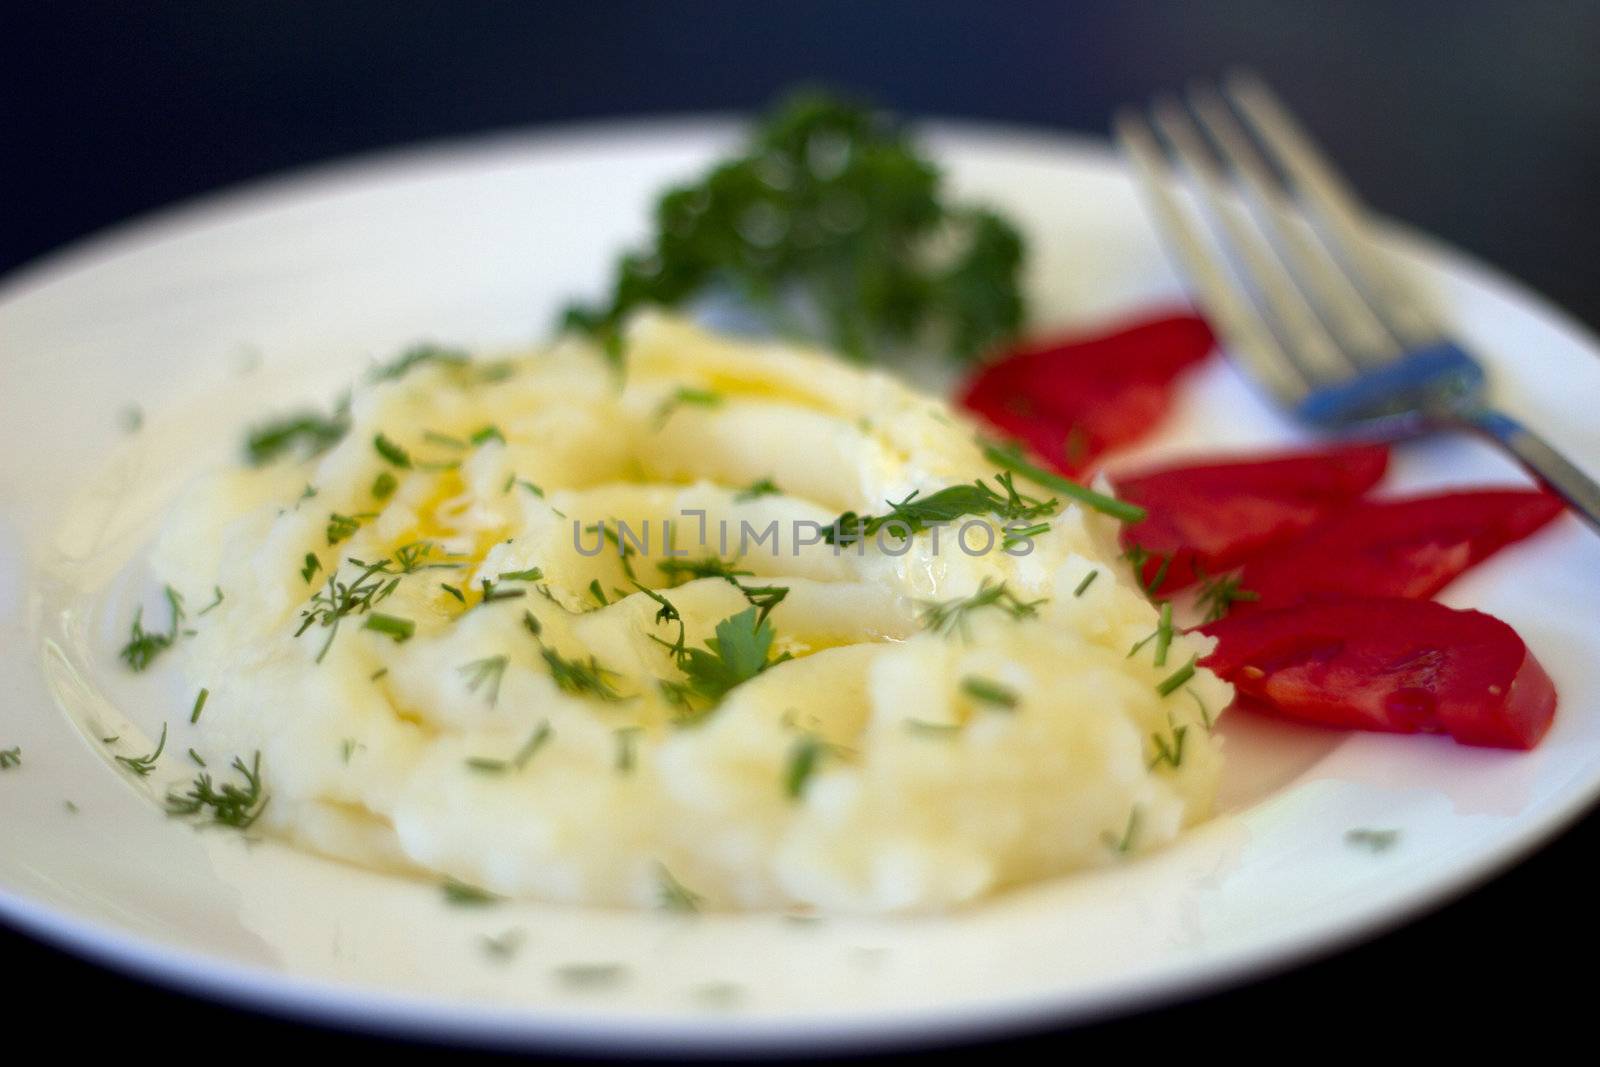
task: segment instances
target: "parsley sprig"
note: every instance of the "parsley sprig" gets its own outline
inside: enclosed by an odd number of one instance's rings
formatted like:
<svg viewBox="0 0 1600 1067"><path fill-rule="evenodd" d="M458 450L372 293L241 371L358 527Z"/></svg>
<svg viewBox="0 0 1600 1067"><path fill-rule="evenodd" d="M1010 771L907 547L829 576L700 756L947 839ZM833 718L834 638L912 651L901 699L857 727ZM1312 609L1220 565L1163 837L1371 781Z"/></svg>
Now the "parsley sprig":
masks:
<svg viewBox="0 0 1600 1067"><path fill-rule="evenodd" d="M656 232L648 247L622 257L608 298L596 304L571 306L565 313L565 325L595 335L615 353L618 327L632 311L643 305L681 306L720 286L746 299L752 310L782 332L814 332L850 357L864 361L890 346L936 335L956 357L971 358L1016 333L1025 313L1019 280L1024 251L1018 230L994 212L947 200L938 169L921 157L900 125L883 113L845 98L813 93L788 100L754 130L744 152L717 165L698 182L667 191L655 208ZM802 329L796 318L817 322L815 330Z"/></svg>

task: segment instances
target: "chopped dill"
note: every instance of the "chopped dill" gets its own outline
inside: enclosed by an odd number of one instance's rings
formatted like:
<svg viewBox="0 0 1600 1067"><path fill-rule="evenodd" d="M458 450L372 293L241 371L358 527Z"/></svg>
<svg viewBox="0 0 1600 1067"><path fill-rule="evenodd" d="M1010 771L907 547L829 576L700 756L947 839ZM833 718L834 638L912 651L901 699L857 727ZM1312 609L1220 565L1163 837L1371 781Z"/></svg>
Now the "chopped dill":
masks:
<svg viewBox="0 0 1600 1067"><path fill-rule="evenodd" d="M657 871L659 883L658 902L663 910L680 913L693 913L699 910L704 898L688 888L675 878L664 864L657 863Z"/></svg>
<svg viewBox="0 0 1600 1067"><path fill-rule="evenodd" d="M392 472L385 470L377 475L371 488L371 494L375 499L384 500L391 496L398 486L398 480Z"/></svg>
<svg viewBox="0 0 1600 1067"><path fill-rule="evenodd" d="M327 582L301 613L302 621L294 636L299 637L314 625L327 629L328 634L316 657L316 662L321 663L335 638L340 622L347 617L366 613L393 593L401 579L390 571L391 561L385 559L370 563L352 559L348 563L358 569L356 577L349 582L339 581L339 570L329 574Z"/></svg>
<svg viewBox="0 0 1600 1067"><path fill-rule="evenodd" d="M972 595L939 602L919 602L920 620L925 628L946 637L958 632L966 639L970 639L970 617L980 609L993 608L1018 620L1036 615L1038 606L1046 600L1023 601L1010 591L1004 582L995 582L985 577Z"/></svg>
<svg viewBox="0 0 1600 1067"><path fill-rule="evenodd" d="M483 689L488 703L492 708L497 703L500 686L510 659L504 655L498 655L473 661L462 666L457 670L465 679L468 692L475 693Z"/></svg>
<svg viewBox="0 0 1600 1067"><path fill-rule="evenodd" d="M551 676L558 688L574 695L591 696L607 702L619 702L624 698L614 687L613 679L621 677L618 673L600 665L592 654L587 660L567 659L556 650L540 641L540 653L550 670Z"/></svg>
<svg viewBox="0 0 1600 1067"><path fill-rule="evenodd" d="M1259 601L1259 593L1241 587L1239 573L1233 573L1203 580L1197 595L1196 606L1203 610L1205 622L1215 622L1227 616L1234 603Z"/></svg>
<svg viewBox="0 0 1600 1067"><path fill-rule="evenodd" d="M471 434L469 440L474 445L481 446L491 441L497 441L504 444L506 439L498 427L491 424L481 428Z"/></svg>
<svg viewBox="0 0 1600 1067"><path fill-rule="evenodd" d="M1120 837L1109 832L1103 834L1102 839L1113 852L1120 854L1126 854L1132 850L1139 823L1140 810L1136 805L1130 811L1128 820Z"/></svg>
<svg viewBox="0 0 1600 1067"><path fill-rule="evenodd" d="M407 451L380 432L373 438L373 447L380 457L396 468L409 469L413 466L412 459Z"/></svg>
<svg viewBox="0 0 1600 1067"><path fill-rule="evenodd" d="M784 792L791 799L799 799L803 794L807 784L824 758L834 752L834 747L813 733L806 733L797 739L790 750L785 769L784 780Z"/></svg>
<svg viewBox="0 0 1600 1067"><path fill-rule="evenodd" d="M504 899L479 887L448 876L441 885L445 901L450 905L465 907L481 907L499 903Z"/></svg>
<svg viewBox="0 0 1600 1067"><path fill-rule="evenodd" d="M374 631L392 638L395 643L402 643L414 635L416 625L414 620L378 612L371 612L366 618L363 629Z"/></svg>
<svg viewBox="0 0 1600 1067"><path fill-rule="evenodd" d="M1166 763L1175 769L1180 768L1184 754L1185 743L1189 727L1185 725L1172 725L1169 734L1154 733L1150 736L1155 753L1149 763L1151 769Z"/></svg>
<svg viewBox="0 0 1600 1067"><path fill-rule="evenodd" d="M140 777L146 777L154 770L163 751L167 740L167 725L163 723L157 746L149 755L136 757L120 756L113 757L121 764Z"/></svg>
<svg viewBox="0 0 1600 1067"><path fill-rule="evenodd" d="M544 576L542 569L538 567L532 567L524 570L499 573L497 580L501 582L510 581L516 581L532 583L542 580Z"/></svg>
<svg viewBox="0 0 1600 1067"><path fill-rule="evenodd" d="M1146 518L1146 510L1138 506L1095 491L1029 462L1018 447L986 443L982 449L986 459L1035 483L1092 509L1127 523L1136 523Z"/></svg>
<svg viewBox="0 0 1600 1067"><path fill-rule="evenodd" d="M351 428L348 413L342 406L331 418L311 411L296 414L256 428L248 433L245 443L245 459L250 466L260 466L298 449L304 459L320 454L339 442Z"/></svg>
<svg viewBox="0 0 1600 1067"><path fill-rule="evenodd" d="M0 770L9 769L20 766L22 762L21 746L14 746L9 749L0 750Z"/></svg>
<svg viewBox="0 0 1600 1067"><path fill-rule="evenodd" d="M678 388L658 406L654 419L656 429L664 427L678 408L689 405L711 408L719 406L723 403L723 397L717 392L684 386Z"/></svg>
<svg viewBox="0 0 1600 1067"><path fill-rule="evenodd" d="M214 586L214 599L197 613L197 617L203 617L216 608L223 602L224 598L223 592L219 586Z"/></svg>
<svg viewBox="0 0 1600 1067"><path fill-rule="evenodd" d="M1073 595L1076 598L1082 596L1097 578L1100 573L1098 569L1090 571L1080 582L1075 588Z"/></svg>
<svg viewBox="0 0 1600 1067"><path fill-rule="evenodd" d="M306 583L310 583L314 574L321 569L321 564L320 560L314 553L308 552L304 558L304 563L300 571L301 576Z"/></svg>
<svg viewBox="0 0 1600 1067"><path fill-rule="evenodd" d="M752 483L735 494L734 498L735 502L744 502L770 495L781 495L783 491L769 478L762 478Z"/></svg>
<svg viewBox="0 0 1600 1067"><path fill-rule="evenodd" d="M509 760L504 760L487 757L471 757L467 761L469 768L482 772L496 774L523 770L537 752L547 744L554 735L554 730L548 721L543 721Z"/></svg>
<svg viewBox="0 0 1600 1067"><path fill-rule="evenodd" d="M885 530L902 540L930 528L965 516L993 514L1003 520L1027 522L1055 512L1059 505L1055 499L1041 500L1021 494L1015 487L1011 473L1001 472L994 477L1005 491L1004 496L981 478L971 483L949 486L924 497L918 489L899 501L886 501L891 510L881 515L860 515L852 511L844 512L823 530L823 541L832 545L853 544Z"/></svg>
<svg viewBox="0 0 1600 1067"><path fill-rule="evenodd" d="M632 772L637 762L637 742L642 730L641 726L620 727L614 731L615 751L614 767L618 773L627 774Z"/></svg>
<svg viewBox="0 0 1600 1067"><path fill-rule="evenodd" d="M209 690L206 688L201 688L198 693L193 706L189 723L194 724L198 722L209 697Z"/></svg>
<svg viewBox="0 0 1600 1067"><path fill-rule="evenodd" d="M1193 678L1196 672L1197 657L1191 656L1189 661L1158 684L1155 691L1164 698L1169 696Z"/></svg>
<svg viewBox="0 0 1600 1067"><path fill-rule="evenodd" d="M209 824L243 830L253 825L265 809L269 799L264 792L260 775L260 755L259 750L248 767L239 756L234 758L230 767L244 780L242 785L227 783L218 788L209 773L201 772L184 793L168 792L166 799L166 812L171 817L191 817L210 811Z"/></svg>
<svg viewBox="0 0 1600 1067"><path fill-rule="evenodd" d="M1391 849L1398 843L1400 832L1394 829L1355 828L1345 832L1344 839L1349 845L1365 849L1374 853L1380 853Z"/></svg>
<svg viewBox="0 0 1600 1067"><path fill-rule="evenodd" d="M169 629L164 633L151 633L142 628L142 606L137 609L132 623L129 642L120 650L119 655L133 671L144 671L157 656L175 643L180 634L180 629L185 616L182 596L171 586L164 586L164 595L168 603L170 616Z"/></svg>
<svg viewBox="0 0 1600 1067"><path fill-rule="evenodd" d="M470 358L465 352L431 342L424 342L409 347L390 362L375 366L367 373L368 380L373 383L399 380L416 367L427 364L435 364L450 367L467 367L470 363Z"/></svg>
<svg viewBox="0 0 1600 1067"><path fill-rule="evenodd" d="M1018 706L1019 698L1014 690L995 681L978 676L967 676L961 680L961 691L973 699L982 703L1012 711Z"/></svg>

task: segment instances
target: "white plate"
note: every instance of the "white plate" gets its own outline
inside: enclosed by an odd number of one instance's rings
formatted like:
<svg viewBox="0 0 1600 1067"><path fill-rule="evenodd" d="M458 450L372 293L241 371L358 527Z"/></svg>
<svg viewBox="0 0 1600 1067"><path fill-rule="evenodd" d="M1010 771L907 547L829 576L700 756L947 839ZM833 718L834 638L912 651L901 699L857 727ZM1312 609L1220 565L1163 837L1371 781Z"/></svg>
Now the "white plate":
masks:
<svg viewBox="0 0 1600 1067"><path fill-rule="evenodd" d="M1164 853L1113 869L1032 887L945 918L797 923L773 915L676 917L524 905L447 909L437 890L221 833L196 833L161 816L149 785L115 768L98 736L121 732L126 754L170 719L179 753L188 699L169 678L128 679L114 661L115 634L127 628L128 572L162 503L191 471L232 456L242 422L295 400L327 400L370 359L423 336L492 347L541 335L565 297L597 292L618 247L642 234L651 196L666 181L691 174L731 139L727 125L686 123L602 127L409 152L258 185L123 228L10 279L0 297L0 748L21 745L24 765L0 773L0 917L76 951L203 995L347 1025L465 1039L607 1052L822 1047L933 1040L1129 1009L1276 968L1404 919L1507 864L1583 810L1600 790L1600 690L1592 685L1600 542L1568 518L1457 584L1446 600L1491 611L1519 628L1553 675L1564 700L1554 731L1534 754L1471 750L1437 739L1338 735L1233 716L1227 727L1233 769L1223 815ZM1083 323L1181 297L1123 172L1102 146L1011 131L940 128L931 142L963 191L995 201L1022 221L1033 243L1032 289L1039 326ZM1493 366L1504 401L1593 470L1600 461L1600 364L1594 339L1514 284L1439 247L1396 239L1453 319ZM1154 451L1287 440L1291 432L1220 362L1193 379ZM1517 478L1511 467L1477 444L1447 439L1404 449L1392 484L1410 486ZM559 966L602 963L624 967L620 981L578 990L556 978ZM1397 828L1399 844L1377 855L1346 844L1348 829ZM527 939L510 963L490 962L480 939L517 927ZM110 585L113 609L87 610L81 586ZM130 402L149 412L144 431L127 435L119 417Z"/></svg>

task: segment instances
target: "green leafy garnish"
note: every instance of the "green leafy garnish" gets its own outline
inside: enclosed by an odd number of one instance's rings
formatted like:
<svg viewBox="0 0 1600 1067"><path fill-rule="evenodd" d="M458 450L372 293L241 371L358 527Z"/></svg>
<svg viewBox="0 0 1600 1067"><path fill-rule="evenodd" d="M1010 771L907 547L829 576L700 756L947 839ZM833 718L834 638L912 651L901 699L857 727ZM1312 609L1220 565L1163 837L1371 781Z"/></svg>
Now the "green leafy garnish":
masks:
<svg viewBox="0 0 1600 1067"><path fill-rule="evenodd" d="M190 817L209 811L211 824L243 830L254 824L266 808L268 799L263 790L260 774L260 754L258 750L249 766L236 756L231 767L244 780L242 785L227 783L218 788L209 773L203 772L196 777L185 792L168 792L166 799L166 814L175 817Z"/></svg>
<svg viewBox="0 0 1600 1067"><path fill-rule="evenodd" d="M1089 508L1111 516L1125 523L1141 522L1146 516L1146 511L1141 507L1095 491L1040 467L1027 460L1017 448L988 443L983 448L985 459L1018 474L1051 491L1078 502Z"/></svg>
<svg viewBox="0 0 1600 1067"><path fill-rule="evenodd" d="M565 311L565 325L591 333L615 351L618 326L641 305L680 306L719 286L732 290L779 332L815 334L853 359L867 360L888 346L938 335L952 355L970 358L1014 335L1024 318L1019 276L1024 252L1021 236L994 212L946 201L938 170L918 154L902 129L886 115L847 99L813 93L792 98L754 130L743 154L718 165L695 184L669 190L655 206L656 233L649 247L622 257L608 300L598 305L576 305Z"/></svg>
<svg viewBox="0 0 1600 1067"><path fill-rule="evenodd" d="M190 723L194 724L198 722L209 697L209 690L206 688L201 688L198 693L191 712Z"/></svg>
<svg viewBox="0 0 1600 1067"><path fill-rule="evenodd" d="M724 400L721 395L712 391L684 386L680 386L657 408L654 420L657 429L664 427L678 408L689 405L711 408L720 406Z"/></svg>
<svg viewBox="0 0 1600 1067"><path fill-rule="evenodd" d="M768 659L775 636L771 623L761 616L758 608L753 606L719 622L715 628L716 636L707 640L704 648L684 648L677 662L687 679L681 683L664 683L664 692L687 708L704 712L720 702L732 689L776 664L792 658L786 653L774 659Z"/></svg>
<svg viewBox="0 0 1600 1067"><path fill-rule="evenodd" d="M433 364L455 367L464 367L470 364L470 358L465 352L434 343L428 342L414 345L404 351L397 357L388 363L375 366L367 375L369 382L393 381L401 379L412 370L420 365Z"/></svg>
<svg viewBox="0 0 1600 1067"><path fill-rule="evenodd" d="M144 671L157 656L175 643L180 634L180 628L185 616L182 597L171 585L164 586L164 595L168 603L170 616L169 627L165 633L151 633L142 628L142 606L137 609L131 627L130 639L120 651L119 655L133 671Z"/></svg>
<svg viewBox="0 0 1600 1067"><path fill-rule="evenodd" d="M1024 495L1016 490L1011 473L996 474L996 480L1006 492L1001 494L983 480L948 487L925 497L916 490L900 501L886 501L892 510L882 515L861 515L846 511L823 531L823 540L829 544L851 544L874 535L883 530L903 540L932 526L951 522L963 516L992 514L1006 521L1028 521L1054 512L1058 506L1055 500L1042 500Z"/></svg>
<svg viewBox="0 0 1600 1067"><path fill-rule="evenodd" d="M1155 689L1161 697L1168 697L1193 678L1196 672L1197 657L1191 656L1189 661L1158 684Z"/></svg>
<svg viewBox="0 0 1600 1067"><path fill-rule="evenodd" d="M256 428L247 435L245 443L246 462L253 466L263 465L285 454L298 449L304 459L320 454L339 442L350 429L349 412L343 406L331 417L312 412L299 413Z"/></svg>
<svg viewBox="0 0 1600 1067"><path fill-rule="evenodd" d="M985 578L972 595L939 602L919 602L922 626L945 637L958 632L965 638L970 638L969 623L970 617L979 610L994 609L1016 619L1036 616L1038 607L1046 600L1023 601L1008 589L1005 583Z"/></svg>
<svg viewBox="0 0 1600 1067"><path fill-rule="evenodd" d="M413 466L411 458L407 451L380 432L374 438L373 443L374 449L385 461L398 468L408 469Z"/></svg>
<svg viewBox="0 0 1600 1067"><path fill-rule="evenodd" d="M167 738L167 725L163 723L157 746L152 752L147 755L138 757L115 756L116 761L122 764L138 776L146 777L154 770L164 749Z"/></svg>
<svg viewBox="0 0 1600 1067"><path fill-rule="evenodd" d="M550 739L555 732L547 721L543 721L535 730L528 739L509 760L486 757L472 757L467 760L468 767L479 772L499 774L514 770L521 771L535 755Z"/></svg>
<svg viewBox="0 0 1600 1067"><path fill-rule="evenodd" d="M9 749L0 750L0 770L13 768L21 765L21 746L15 746Z"/></svg>
<svg viewBox="0 0 1600 1067"><path fill-rule="evenodd" d="M770 495L781 495L783 491L769 478L764 478L752 483L734 495L735 502L743 502Z"/></svg>
<svg viewBox="0 0 1600 1067"><path fill-rule="evenodd" d="M466 681L466 686L469 693L475 693L480 689L484 689L487 702L492 707L497 703L499 690L504 673L509 663L509 658L504 655L497 655L469 662L458 669Z"/></svg>
<svg viewBox="0 0 1600 1067"><path fill-rule="evenodd" d="M1384 852L1392 848L1398 843L1400 832L1394 829L1381 829L1357 828L1345 832L1345 841L1352 846L1366 849L1374 853Z"/></svg>
<svg viewBox="0 0 1600 1067"><path fill-rule="evenodd" d="M1196 606L1204 610L1204 622L1214 622L1226 617L1235 602L1252 602L1260 599L1259 593L1240 587L1240 574L1234 573L1203 580L1196 598Z"/></svg>
<svg viewBox="0 0 1600 1067"><path fill-rule="evenodd" d="M371 612L366 618L363 628L389 636L397 643L402 643L414 635L416 625L414 620L377 612Z"/></svg>
<svg viewBox="0 0 1600 1067"><path fill-rule="evenodd" d="M398 481L392 472L384 471L377 475L371 489L371 494L375 499L382 500L386 499L393 494L398 485Z"/></svg>
<svg viewBox="0 0 1600 1067"><path fill-rule="evenodd" d="M806 785L824 758L834 752L834 747L814 734L808 733L799 737L791 748L787 762L784 777L784 792L790 799L797 799L803 795Z"/></svg>
<svg viewBox="0 0 1600 1067"><path fill-rule="evenodd" d="M1089 571L1074 590L1073 596L1076 598L1082 596L1097 578L1099 574L1099 569Z"/></svg>
<svg viewBox="0 0 1600 1067"><path fill-rule="evenodd" d="M977 676L966 676L961 683L961 691L973 699L983 703L1009 710L1015 709L1020 701L1015 691L995 681Z"/></svg>
<svg viewBox="0 0 1600 1067"><path fill-rule="evenodd" d="M442 884L441 888L446 902L453 906L476 907L488 906L501 902L502 898L479 887L448 876Z"/></svg>
<svg viewBox="0 0 1600 1067"><path fill-rule="evenodd" d="M1168 734L1155 733L1150 736L1155 753L1148 765L1152 769L1165 763L1175 769L1181 766L1184 753L1185 743L1189 727L1185 725L1172 725Z"/></svg>
<svg viewBox="0 0 1600 1067"><path fill-rule="evenodd" d="M328 630L327 636L316 657L316 662L321 663L330 648L342 620L350 616L364 614L391 595L402 578L392 572L392 562L387 559L369 563L351 558L348 563L358 570L352 581L340 581L338 569L329 575L327 582L301 613L301 623L294 634L298 638L314 625Z"/></svg>
<svg viewBox="0 0 1600 1067"><path fill-rule="evenodd" d="M663 910L682 913L693 913L698 911L703 901L703 897L689 889L676 879L663 864L658 864L659 892L658 900Z"/></svg>

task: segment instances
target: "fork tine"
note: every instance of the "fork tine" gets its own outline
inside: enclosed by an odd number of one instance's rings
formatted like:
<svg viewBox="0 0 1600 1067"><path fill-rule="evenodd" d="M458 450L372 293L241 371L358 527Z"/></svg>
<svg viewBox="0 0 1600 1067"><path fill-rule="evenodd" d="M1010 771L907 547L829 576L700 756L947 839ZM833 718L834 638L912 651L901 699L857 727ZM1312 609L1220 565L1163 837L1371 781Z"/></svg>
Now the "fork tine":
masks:
<svg viewBox="0 0 1600 1067"><path fill-rule="evenodd" d="M1332 255L1311 236L1266 162L1220 94L1209 86L1199 82L1189 87L1190 106L1223 159L1243 184L1261 226L1269 232L1290 270L1297 277L1343 351L1351 353L1360 364L1389 360L1401 354L1402 346L1369 305L1361 291Z"/></svg>
<svg viewBox="0 0 1600 1067"><path fill-rule="evenodd" d="M1226 95L1253 126L1262 144L1272 153L1304 203L1321 221L1328 238L1344 257L1351 272L1400 341L1409 348L1437 340L1443 331L1416 299L1409 286L1376 249L1368 216L1352 189L1266 84L1248 72L1234 71L1223 80Z"/></svg>
<svg viewBox="0 0 1600 1067"><path fill-rule="evenodd" d="M1223 187L1228 182L1203 138L1177 101L1162 97L1152 107L1156 130L1166 139L1174 157L1195 180L1201 202L1207 214L1216 221L1225 246L1231 248L1247 284L1258 294L1288 356L1313 384L1347 378L1353 368L1264 239L1247 220L1231 192Z"/></svg>
<svg viewBox="0 0 1600 1067"><path fill-rule="evenodd" d="M1184 218L1185 211L1172 191L1173 175L1150 129L1128 108L1114 117L1115 136L1133 165L1136 178L1169 247L1176 251L1180 268L1196 291L1203 309L1219 329L1236 357L1245 364L1251 375L1281 403L1293 408L1308 395L1308 384L1266 324L1229 278L1226 267L1208 250L1206 242Z"/></svg>

